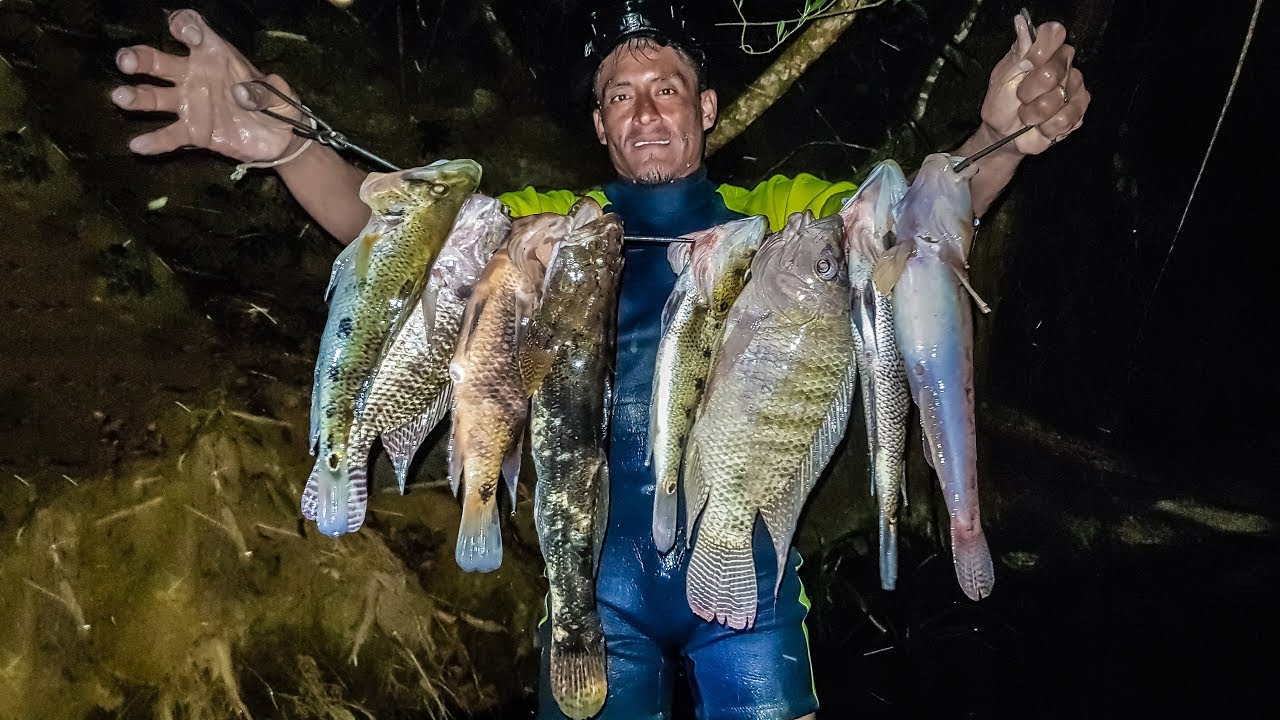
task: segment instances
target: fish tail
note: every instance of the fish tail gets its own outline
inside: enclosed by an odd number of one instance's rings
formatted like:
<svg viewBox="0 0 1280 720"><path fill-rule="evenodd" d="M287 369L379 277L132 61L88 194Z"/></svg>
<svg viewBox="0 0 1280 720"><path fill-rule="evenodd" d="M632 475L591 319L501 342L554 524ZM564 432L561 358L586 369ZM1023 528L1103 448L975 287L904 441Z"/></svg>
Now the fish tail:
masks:
<svg viewBox="0 0 1280 720"><path fill-rule="evenodd" d="M658 552L664 554L670 551L674 545L678 512L678 470L671 472L665 464L662 469L667 472L659 473L654 492L654 505L652 523L652 535Z"/></svg>
<svg viewBox="0 0 1280 720"><path fill-rule="evenodd" d="M691 610L704 620L720 622L734 629L746 629L754 624L757 607L756 575L749 534L746 542L731 545L699 528L698 535L694 543L687 573L687 597Z"/></svg>
<svg viewBox="0 0 1280 720"><path fill-rule="evenodd" d="M957 579L962 590L969 599L976 601L990 595L994 585L994 567L985 536L981 527L975 523L966 527L953 518L951 526L951 534L953 558Z"/></svg>
<svg viewBox="0 0 1280 720"><path fill-rule="evenodd" d="M482 500L479 492L473 492L469 488L463 502L462 516L456 546L455 559L460 568L468 572L489 572L498 568L502 560L502 541L496 500L491 491L488 501Z"/></svg>
<svg viewBox="0 0 1280 720"><path fill-rule="evenodd" d="M553 696L563 713L574 720L589 718L597 714L603 707L607 694L606 658L602 631L589 631L578 637L571 636L562 642L552 641L550 656L550 682Z"/></svg>
<svg viewBox="0 0 1280 720"><path fill-rule="evenodd" d="M882 511L879 518L879 566L882 590L895 590L898 571L898 537L896 517L891 518L888 513Z"/></svg>
<svg viewBox="0 0 1280 720"><path fill-rule="evenodd" d="M332 470L328 465L328 460L323 454L317 461L302 496L301 507L304 516L315 521L321 533L334 537L357 531L362 526L367 504L367 474L364 466L352 465L345 459L338 460L338 470Z"/></svg>

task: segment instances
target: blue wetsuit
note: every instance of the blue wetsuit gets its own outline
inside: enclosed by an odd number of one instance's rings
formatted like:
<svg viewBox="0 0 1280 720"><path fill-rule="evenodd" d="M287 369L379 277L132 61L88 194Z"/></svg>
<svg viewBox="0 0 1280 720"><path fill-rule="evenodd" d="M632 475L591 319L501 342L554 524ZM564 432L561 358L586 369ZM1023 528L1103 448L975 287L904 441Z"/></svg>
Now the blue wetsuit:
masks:
<svg viewBox="0 0 1280 720"><path fill-rule="evenodd" d="M763 522L757 522L753 540L759 592L758 618L752 630L738 631L697 618L688 607L685 576L689 557L684 533L685 508L681 497L675 546L666 556L658 554L651 533L655 477L644 456L656 353L660 337L661 311L676 281L662 244L634 244L626 247L619 305L616 375L609 455L611 494L608 523L597 583L597 600L606 640L609 695L599 718L613 720L670 717L675 663L681 661L690 679L699 719L785 720L817 711L804 619L809 608L797 574L800 555L792 548L776 603L772 594L776 577L775 554ZM716 187L702 171L674 182L651 187L617 180L601 188L611 204L606 208L622 217L627 234L674 237L744 216L727 208ZM539 719L563 719L548 686L550 622L542 623L543 649Z"/></svg>

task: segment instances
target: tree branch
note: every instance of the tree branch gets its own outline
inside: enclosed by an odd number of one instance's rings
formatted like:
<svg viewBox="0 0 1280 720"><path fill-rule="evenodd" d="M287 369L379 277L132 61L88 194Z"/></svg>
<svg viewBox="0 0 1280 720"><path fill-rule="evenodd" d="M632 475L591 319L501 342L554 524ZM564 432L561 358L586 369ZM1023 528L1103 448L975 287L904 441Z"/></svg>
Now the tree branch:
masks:
<svg viewBox="0 0 1280 720"><path fill-rule="evenodd" d="M871 4L868 0L838 0L827 17L813 22L746 90L720 117L716 127L707 140L707 154L711 155L734 139L770 107L807 69L819 57L848 29L856 15L854 11L862 9Z"/></svg>

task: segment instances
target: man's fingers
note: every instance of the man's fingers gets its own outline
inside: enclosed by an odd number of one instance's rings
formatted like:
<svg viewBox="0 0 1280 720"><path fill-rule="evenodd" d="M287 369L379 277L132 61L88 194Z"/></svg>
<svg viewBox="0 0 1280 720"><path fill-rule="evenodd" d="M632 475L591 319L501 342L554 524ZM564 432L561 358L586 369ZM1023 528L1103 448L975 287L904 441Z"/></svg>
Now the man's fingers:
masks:
<svg viewBox="0 0 1280 720"><path fill-rule="evenodd" d="M1080 126L1091 99L1089 91L1084 87L1082 74L1077 70L1072 70L1065 89L1058 92L1059 98L1063 93L1068 97L1067 103L1061 105L1055 113L1040 123L1037 129L1042 135L1051 140L1060 139Z"/></svg>
<svg viewBox="0 0 1280 720"><path fill-rule="evenodd" d="M149 112L156 111L177 113L178 109L179 98L177 88L144 85L124 86L116 88L111 95L112 101L119 107L126 110Z"/></svg>
<svg viewBox="0 0 1280 720"><path fill-rule="evenodd" d="M173 151L189 142L189 134L181 122L176 122L160 129L134 138L129 144L130 150L141 155L153 155Z"/></svg>
<svg viewBox="0 0 1280 720"><path fill-rule="evenodd" d="M1060 23L1051 21L1038 25L1036 39L1024 55L1025 59L1029 60L1033 67L1043 64L1056 53L1062 47L1066 40L1066 28Z"/></svg>
<svg viewBox="0 0 1280 720"><path fill-rule="evenodd" d="M169 19L169 29L173 37L182 42L190 48L194 49L202 44L210 33L207 25L199 13L190 9L185 9L174 12Z"/></svg>
<svg viewBox="0 0 1280 720"><path fill-rule="evenodd" d="M1019 14L1014 16L1015 34L1015 42L1010 51L1020 59L1024 57L1033 44L1027 24L1023 15Z"/></svg>
<svg viewBox="0 0 1280 720"><path fill-rule="evenodd" d="M115 60L118 68L122 73L132 75L137 74L146 75L174 82L184 73L187 65L186 58L174 56L144 45L138 45L120 49L116 54Z"/></svg>
<svg viewBox="0 0 1280 720"><path fill-rule="evenodd" d="M1044 62L1036 64L1019 83L1016 94L1020 102L1026 104L1050 91L1057 86L1063 86L1074 57L1074 47L1070 45L1061 45L1055 53Z"/></svg>

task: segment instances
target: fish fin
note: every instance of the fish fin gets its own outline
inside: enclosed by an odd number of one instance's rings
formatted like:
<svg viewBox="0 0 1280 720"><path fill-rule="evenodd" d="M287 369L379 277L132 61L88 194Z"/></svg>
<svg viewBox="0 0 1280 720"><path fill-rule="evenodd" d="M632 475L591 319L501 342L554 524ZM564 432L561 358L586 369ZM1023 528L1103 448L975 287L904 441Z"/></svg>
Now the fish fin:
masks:
<svg viewBox="0 0 1280 720"><path fill-rule="evenodd" d="M549 681L554 699L564 715L575 720L584 720L598 714L606 700L608 688L604 635L597 616L590 621L592 625L577 632L570 632L566 638L560 641L552 640L550 653Z"/></svg>
<svg viewBox="0 0 1280 720"><path fill-rule="evenodd" d="M457 413L455 408L452 418L451 430L447 448L447 464L450 487L454 496L458 496L461 483L462 469L462 463L461 452L458 447L458 427L459 423Z"/></svg>
<svg viewBox="0 0 1280 720"><path fill-rule="evenodd" d="M690 609L703 620L719 622L738 631L754 626L757 609L757 585L750 531L742 537L720 537L721 533L710 533L705 525L700 531L691 554L687 571L686 593Z"/></svg>
<svg viewBox="0 0 1280 720"><path fill-rule="evenodd" d="M988 545L981 527L976 523L967 529L961 526L959 519L953 518L951 522L951 536L953 559L958 582L962 590L969 599L977 601L991 594L995 581L993 564Z"/></svg>
<svg viewBox="0 0 1280 720"><path fill-rule="evenodd" d="M437 312L436 310L439 291L439 285L435 283L429 283L422 293L419 303L414 307L414 312L420 312L422 316L423 337L425 342L430 342L434 332Z"/></svg>
<svg viewBox="0 0 1280 720"><path fill-rule="evenodd" d="M353 266L355 255L360 249L354 242L346 246L339 254L332 265L330 278L323 295L323 299L327 302L331 302L335 290L343 279L347 279Z"/></svg>
<svg viewBox="0 0 1280 720"><path fill-rule="evenodd" d="M922 421L922 431L921 435L922 445L922 452L929 467L936 472L935 460L933 455L933 451L928 438L928 433ZM918 405L918 407L929 407L926 405Z"/></svg>
<svg viewBox="0 0 1280 720"><path fill-rule="evenodd" d="M712 364L709 369L700 406L704 406L713 395L719 380L723 375L732 371L756 335L763 319L771 313L766 309L749 309L736 317L732 324L726 323L720 342L713 355Z"/></svg>
<svg viewBox="0 0 1280 720"><path fill-rule="evenodd" d="M811 491L844 437L857 384L856 359L852 355L846 359L846 369L836 388L822 421L811 439L808 454L801 458L798 466L786 486L787 490L778 496L775 502L761 507L760 511L773 542L776 555L777 573L774 594L776 599L783 575L788 551L801 510Z"/></svg>
<svg viewBox="0 0 1280 720"><path fill-rule="evenodd" d="M356 278L362 282L366 280L372 263L372 255L374 247L381 236L381 232L371 232L362 235L355 243L357 247L353 268Z"/></svg>
<svg viewBox="0 0 1280 720"><path fill-rule="evenodd" d="M500 567L502 559L502 541L497 504L494 497L485 502L478 491L468 488L465 494L455 553L455 560L460 568L468 572L489 572Z"/></svg>
<svg viewBox="0 0 1280 720"><path fill-rule="evenodd" d="M977 305L980 311L985 314L990 312L990 308L976 292L971 285L968 278L967 272L952 265L951 268L959 281L965 288L971 296Z"/></svg>
<svg viewBox="0 0 1280 720"><path fill-rule="evenodd" d="M301 514L305 520L315 521L319 503L319 484L318 475L321 469L321 464L318 459L302 491L300 503Z"/></svg>
<svg viewBox="0 0 1280 720"><path fill-rule="evenodd" d="M673 242L668 245L667 252L667 259L672 272L679 274L683 274L689 270L693 242ZM684 237L695 240L707 234L703 232L686 234Z"/></svg>
<svg viewBox="0 0 1280 720"><path fill-rule="evenodd" d="M907 261L914 250L914 240L908 240L894 244L886 250L876 263L872 276L875 288L884 295L889 295L904 269Z"/></svg>
<svg viewBox="0 0 1280 720"><path fill-rule="evenodd" d="M518 487L523 456L523 444L525 431L523 422L514 435L514 441L503 460L501 467L501 473L509 493L511 504L511 511L514 516L518 497Z"/></svg>
<svg viewBox="0 0 1280 720"><path fill-rule="evenodd" d="M460 323L452 362L457 362L469 355L472 342L476 334L476 327L487 305L491 283L487 281L491 273L482 272L480 279L476 282L471 296L465 306Z"/></svg>
<svg viewBox="0 0 1280 720"><path fill-rule="evenodd" d="M404 494L407 482L408 471L414 456L421 445L447 412L451 404L452 384L446 383L440 392L423 413L404 425L381 434L383 445L391 459L396 473L400 492Z"/></svg>
<svg viewBox="0 0 1280 720"><path fill-rule="evenodd" d="M896 585L898 566L898 546L897 517L891 518L882 511L879 517L879 568L882 590L894 590Z"/></svg>
<svg viewBox="0 0 1280 720"><path fill-rule="evenodd" d="M357 530L362 526L367 499L366 474L364 468L358 465L354 466L341 457L337 458L338 469L330 469L328 457L319 457L316 462L302 497L302 510L304 515L314 519L320 532L333 538Z"/></svg>
<svg viewBox="0 0 1280 720"><path fill-rule="evenodd" d="M705 506L710 494L710 485L703 482L702 472L700 443L691 436L686 448L684 462L684 491L686 503L686 547L691 546L695 525Z"/></svg>
<svg viewBox="0 0 1280 720"><path fill-rule="evenodd" d="M309 452L314 457L318 450L321 431L320 427L322 418L323 406L321 388L322 362L318 362L313 377L313 386L311 398L309 436Z"/></svg>
<svg viewBox="0 0 1280 720"><path fill-rule="evenodd" d="M610 500L610 475L607 457L602 452L596 476L596 503L594 511L593 544L594 551L593 560L593 570L598 576L600 558L608 525L608 520Z"/></svg>
<svg viewBox="0 0 1280 720"><path fill-rule="evenodd" d="M531 397L541 385L552 366L552 349L546 346L546 339L550 334L541 318L535 318L537 307L537 298L531 294L517 293L516 300L516 342L517 364L527 397Z"/></svg>

